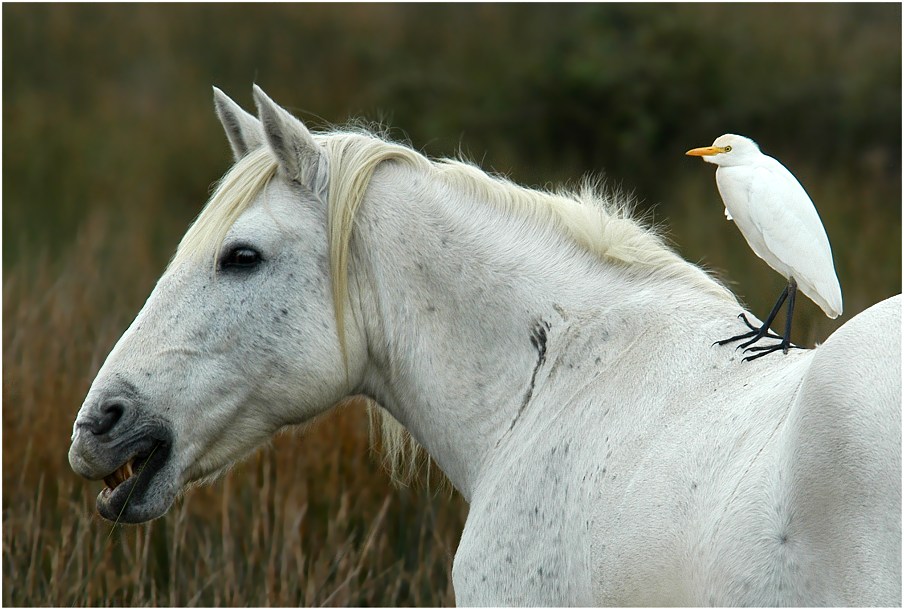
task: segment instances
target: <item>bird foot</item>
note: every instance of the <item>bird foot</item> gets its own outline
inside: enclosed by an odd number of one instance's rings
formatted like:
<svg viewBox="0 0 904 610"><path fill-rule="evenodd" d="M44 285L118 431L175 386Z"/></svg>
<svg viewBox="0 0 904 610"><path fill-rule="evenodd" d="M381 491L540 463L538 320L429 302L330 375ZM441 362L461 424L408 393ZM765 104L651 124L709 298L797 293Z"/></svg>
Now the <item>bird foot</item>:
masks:
<svg viewBox="0 0 904 610"><path fill-rule="evenodd" d="M755 355L745 357L743 360L748 362L764 356L781 349L784 354L787 354L789 349L806 349L806 348L792 344L788 341L782 339L779 343L767 346L763 346L749 347L744 350L746 352L761 352Z"/></svg>
<svg viewBox="0 0 904 610"><path fill-rule="evenodd" d="M742 312L742 313L737 316L744 321L748 328L758 333L762 330L762 327L756 327L747 319L746 314ZM777 339L782 339L782 337L776 334L768 332L767 328L767 332L762 336L765 337Z"/></svg>
<svg viewBox="0 0 904 610"><path fill-rule="evenodd" d="M759 331L755 330L750 332L735 336L722 340L717 341L712 344L712 346L723 345L736 341L749 338L755 336Z"/></svg>
<svg viewBox="0 0 904 610"><path fill-rule="evenodd" d="M712 345L722 345L746 339L751 339L751 340L739 345L736 349L746 348L756 342L765 337L777 339L783 338L770 332L768 328L765 324L760 327L756 327L749 321L744 313L740 313L738 317L743 320L751 332L749 332L738 335L722 340L714 342Z"/></svg>

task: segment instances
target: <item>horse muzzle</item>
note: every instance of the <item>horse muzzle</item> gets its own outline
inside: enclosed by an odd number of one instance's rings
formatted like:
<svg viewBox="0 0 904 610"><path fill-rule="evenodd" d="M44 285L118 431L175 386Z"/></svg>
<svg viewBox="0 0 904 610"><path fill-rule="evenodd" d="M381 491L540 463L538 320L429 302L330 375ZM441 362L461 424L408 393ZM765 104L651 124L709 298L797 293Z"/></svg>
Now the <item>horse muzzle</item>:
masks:
<svg viewBox="0 0 904 610"><path fill-rule="evenodd" d="M139 523L159 517L167 511L178 493L179 487L172 458L173 435L171 426L166 422L150 417L134 397L120 395L85 402L75 423L69 455L70 466L78 475L90 480L103 480L106 486L97 496L97 509L100 515L109 520L131 523Z"/></svg>

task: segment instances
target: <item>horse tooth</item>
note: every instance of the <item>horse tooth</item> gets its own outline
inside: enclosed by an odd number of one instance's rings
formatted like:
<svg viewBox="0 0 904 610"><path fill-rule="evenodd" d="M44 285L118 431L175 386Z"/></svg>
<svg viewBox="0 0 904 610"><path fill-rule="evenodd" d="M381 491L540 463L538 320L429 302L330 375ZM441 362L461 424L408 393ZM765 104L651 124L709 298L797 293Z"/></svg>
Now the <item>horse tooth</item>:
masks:
<svg viewBox="0 0 904 610"><path fill-rule="evenodd" d="M114 474L109 475L103 479L107 487L111 490L115 489L117 485L116 479Z"/></svg>
<svg viewBox="0 0 904 610"><path fill-rule="evenodd" d="M124 469L124 473L126 478L130 478L134 474L133 467L134 457L125 464Z"/></svg>

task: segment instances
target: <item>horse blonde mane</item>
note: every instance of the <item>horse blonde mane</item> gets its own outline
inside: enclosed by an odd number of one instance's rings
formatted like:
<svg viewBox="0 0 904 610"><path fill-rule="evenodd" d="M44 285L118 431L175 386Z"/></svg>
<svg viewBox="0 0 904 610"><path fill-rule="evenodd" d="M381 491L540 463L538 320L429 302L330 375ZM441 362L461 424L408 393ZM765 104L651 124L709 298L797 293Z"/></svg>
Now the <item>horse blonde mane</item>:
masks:
<svg viewBox="0 0 904 610"><path fill-rule="evenodd" d="M325 151L329 165L328 212L329 255L332 278L332 296L340 346L344 357L346 350L345 325L349 250L354 221L374 172L380 164L389 161L401 162L508 213L524 215L535 222L557 225L581 247L609 262L642 270L651 275L683 279L702 292L736 302L731 292L698 267L689 263L676 254L655 231L633 219L630 202L625 198L607 198L592 183L585 183L579 191L549 192L525 188L501 177L490 175L470 163L452 159L431 160L409 147L382 139L369 132L338 131L314 136ZM218 184L206 206L181 241L171 265L188 258L208 256L214 261L219 247L231 226L262 192L277 173L278 163L269 148L265 146L250 152L233 166ZM380 430L383 460L394 481L404 483L416 474L420 466L420 447L399 422L375 402L369 401L368 406L372 444L376 445L376 429Z"/></svg>

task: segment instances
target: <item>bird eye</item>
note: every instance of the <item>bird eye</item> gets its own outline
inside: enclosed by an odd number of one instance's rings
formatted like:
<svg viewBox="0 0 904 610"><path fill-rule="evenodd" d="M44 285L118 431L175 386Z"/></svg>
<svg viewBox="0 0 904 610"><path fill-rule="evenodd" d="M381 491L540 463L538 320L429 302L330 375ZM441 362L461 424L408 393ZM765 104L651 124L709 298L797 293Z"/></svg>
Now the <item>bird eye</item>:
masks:
<svg viewBox="0 0 904 610"><path fill-rule="evenodd" d="M730 152L732 149L733 148L729 145L724 147L724 152Z"/></svg>
<svg viewBox="0 0 904 610"><path fill-rule="evenodd" d="M256 250L247 246L236 246L229 249L220 260L219 265L222 270L231 269L241 269L245 270L250 269L258 265L262 260L260 253Z"/></svg>

